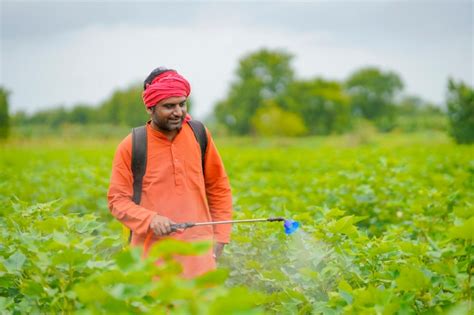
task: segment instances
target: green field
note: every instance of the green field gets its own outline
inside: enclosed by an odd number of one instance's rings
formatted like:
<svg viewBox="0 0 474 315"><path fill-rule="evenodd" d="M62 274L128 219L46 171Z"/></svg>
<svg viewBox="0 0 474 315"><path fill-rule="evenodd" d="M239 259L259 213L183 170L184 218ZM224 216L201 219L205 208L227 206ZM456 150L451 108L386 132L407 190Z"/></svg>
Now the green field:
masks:
<svg viewBox="0 0 474 315"><path fill-rule="evenodd" d="M472 311L472 299L474 264L474 147L456 145L440 133L419 134L366 134L321 138L267 140L247 138L216 139L230 178L234 196L235 219L281 216L301 221L302 229L288 237L278 222L234 226L232 240L219 264L220 270L192 281L181 280L172 261L160 267L140 258L139 250L128 250L124 244L121 225L108 213L106 198L112 158L119 139L95 140L54 139L33 141L14 140L0 146L0 313L93 313L260 314L399 314L442 313L463 314ZM198 252L206 249L206 244L185 245L172 243L156 248L154 254L167 260L172 253ZM161 278L157 281L150 281L155 274Z"/></svg>

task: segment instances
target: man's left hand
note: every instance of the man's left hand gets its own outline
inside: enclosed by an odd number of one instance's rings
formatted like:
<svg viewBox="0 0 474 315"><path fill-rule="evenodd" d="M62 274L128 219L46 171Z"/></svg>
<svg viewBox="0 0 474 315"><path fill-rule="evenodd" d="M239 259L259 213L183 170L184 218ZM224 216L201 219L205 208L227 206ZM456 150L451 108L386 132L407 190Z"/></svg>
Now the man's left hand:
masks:
<svg viewBox="0 0 474 315"><path fill-rule="evenodd" d="M214 244L213 255L216 261L217 261L222 254L225 244L226 243L220 243L218 242Z"/></svg>

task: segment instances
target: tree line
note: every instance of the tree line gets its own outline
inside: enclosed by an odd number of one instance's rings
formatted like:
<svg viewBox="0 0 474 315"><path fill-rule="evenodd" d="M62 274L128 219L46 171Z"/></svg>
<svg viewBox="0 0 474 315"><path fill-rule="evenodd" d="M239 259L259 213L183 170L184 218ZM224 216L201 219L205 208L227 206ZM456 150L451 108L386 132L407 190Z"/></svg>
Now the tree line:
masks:
<svg viewBox="0 0 474 315"><path fill-rule="evenodd" d="M142 89L140 84L133 84L127 88L114 91L111 96L97 106L92 106L88 104L77 104L69 109L62 106L50 109L42 110L30 115L23 112L16 113L12 118L12 123L20 125L46 125L54 128L64 124L79 124L83 125L94 124L113 124L131 126L141 126L148 117L142 104L141 98Z"/></svg>
<svg viewBox="0 0 474 315"><path fill-rule="evenodd" d="M243 57L240 61L227 97L219 102L215 108L215 115L219 124L226 128L230 134L243 135L250 134L294 136L303 135L325 135L333 133L343 133L351 130L357 121L362 119L370 121L381 131L389 131L398 127L408 131L424 128L444 128L445 115L439 106L429 103L416 96L402 95L404 84L399 75L394 72L381 70L375 67L364 67L354 72L343 82L318 77L307 79L297 79L291 64L293 56L285 51L263 49Z"/></svg>
<svg viewBox="0 0 474 315"><path fill-rule="evenodd" d="M292 66L293 55L283 50L262 49L243 56L238 62L238 66L226 97L215 104L212 118L209 123L217 133L231 135L294 136L337 134L350 131L361 121L367 121L375 126L380 132L387 132L397 128L403 131L414 131L422 129L430 129L449 130L450 134L460 142L474 142L474 111L473 88L461 82L448 79L446 104L443 109L416 96L403 94L404 84L400 76L395 72L373 67L360 68L341 81L331 80L320 77L305 79L298 79ZM4 88L0 88L0 136L8 133L8 125L46 125L54 128L64 124L116 124L132 127L140 125L149 118L144 110L140 110L142 89L141 84L133 84L129 88L117 90L106 100L97 106L78 104L70 109L62 107L40 111L30 115L20 112L14 114L8 122L8 93Z"/></svg>
<svg viewBox="0 0 474 315"><path fill-rule="evenodd" d="M298 79L291 65L293 55L285 51L263 49L251 53L240 59L234 78L226 98L217 103L214 113L218 124L230 134L239 135L255 134L269 136L285 136L324 135L347 132L355 128L358 122L367 121L375 126L380 132L387 132L397 128L403 131L414 131L424 129L447 130L458 142L465 143L474 142L474 90L464 83L448 79L446 104L444 108L430 103L415 95L403 94L404 82L396 72L383 70L376 67L364 67L357 70L342 81L329 80L319 77L307 79Z"/></svg>

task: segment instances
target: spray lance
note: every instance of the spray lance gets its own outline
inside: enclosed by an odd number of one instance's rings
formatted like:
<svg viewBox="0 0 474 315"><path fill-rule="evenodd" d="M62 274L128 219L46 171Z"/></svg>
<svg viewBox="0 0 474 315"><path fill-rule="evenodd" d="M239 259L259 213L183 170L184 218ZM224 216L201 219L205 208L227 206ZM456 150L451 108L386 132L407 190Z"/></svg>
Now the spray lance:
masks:
<svg viewBox="0 0 474 315"><path fill-rule="evenodd" d="M281 217L273 217L269 218L254 219L234 220L225 221L203 222L195 223L191 222L171 224L171 228L172 232L176 232L179 230L183 230L194 227L199 226L226 224L252 223L265 222L284 222L283 226L284 228L285 234L289 235L295 232L300 226L299 222L285 219ZM150 233L145 240L144 247L147 248L153 234L154 233Z"/></svg>

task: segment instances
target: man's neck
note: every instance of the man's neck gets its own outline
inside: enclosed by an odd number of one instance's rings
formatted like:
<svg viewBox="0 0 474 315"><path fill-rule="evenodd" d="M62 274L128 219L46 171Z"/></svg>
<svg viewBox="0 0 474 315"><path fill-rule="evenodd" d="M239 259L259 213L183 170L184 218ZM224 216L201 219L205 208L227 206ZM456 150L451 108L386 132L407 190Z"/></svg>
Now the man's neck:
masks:
<svg viewBox="0 0 474 315"><path fill-rule="evenodd" d="M166 130L162 129L152 121L151 122L151 127L156 130L162 133L167 137L169 141L171 141L175 138L179 131L180 130Z"/></svg>

